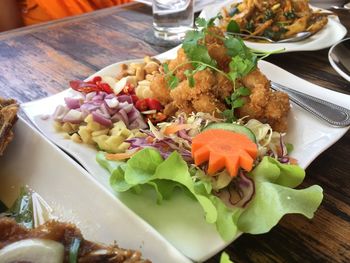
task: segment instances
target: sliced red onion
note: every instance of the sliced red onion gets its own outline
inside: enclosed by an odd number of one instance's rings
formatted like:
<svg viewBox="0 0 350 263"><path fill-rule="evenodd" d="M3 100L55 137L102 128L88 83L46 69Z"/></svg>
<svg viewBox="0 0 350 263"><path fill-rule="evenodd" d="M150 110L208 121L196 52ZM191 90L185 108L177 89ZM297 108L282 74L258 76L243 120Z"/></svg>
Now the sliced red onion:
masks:
<svg viewBox="0 0 350 263"><path fill-rule="evenodd" d="M129 121L128 116L124 109L120 109L118 113L122 116L125 121L124 122L127 127L129 127Z"/></svg>
<svg viewBox="0 0 350 263"><path fill-rule="evenodd" d="M134 105L132 104L126 103L128 104L124 104L122 107L123 110L127 113L129 113L134 107Z"/></svg>
<svg viewBox="0 0 350 263"><path fill-rule="evenodd" d="M143 129L148 128L147 124L144 122L142 118L139 118L135 120L129 125L130 130L131 129L138 129L136 128Z"/></svg>
<svg viewBox="0 0 350 263"><path fill-rule="evenodd" d="M99 109L99 105L97 105L91 102L88 102L83 104L80 107L80 108L83 112L84 111L92 112L98 109Z"/></svg>
<svg viewBox="0 0 350 263"><path fill-rule="evenodd" d="M107 98L107 97L106 95L105 102L109 108L117 108L119 106L119 102L117 98L115 96L112 98ZM110 93L108 96L111 95ZM113 93L112 95L114 95Z"/></svg>
<svg viewBox="0 0 350 263"><path fill-rule="evenodd" d="M110 119L111 116L110 115L108 107L105 103L102 103L100 107L100 110L103 115L107 118Z"/></svg>
<svg viewBox="0 0 350 263"><path fill-rule="evenodd" d="M82 122L83 120L83 116L82 112L74 109L70 109L72 110L69 110L67 114L66 114L62 120L63 122L67 122L75 124L78 124Z"/></svg>
<svg viewBox="0 0 350 263"><path fill-rule="evenodd" d="M112 121L96 111L94 112L92 112L92 116L94 121L104 126L109 127L112 125Z"/></svg>
<svg viewBox="0 0 350 263"><path fill-rule="evenodd" d="M131 96L127 95L120 95L118 96L117 97L119 102L128 102L130 104L134 103L133 102Z"/></svg>
<svg viewBox="0 0 350 263"><path fill-rule="evenodd" d="M242 191L243 195L242 198L236 205L240 207L244 207L250 202L253 197L255 193L255 188L254 181L248 176L244 173L245 172L240 171L239 176L240 180L238 183L239 186Z"/></svg>
<svg viewBox="0 0 350 263"><path fill-rule="evenodd" d="M111 120L113 123L119 121L123 121L125 123L127 122L127 118L126 120L125 117L118 112L114 114L111 118Z"/></svg>
<svg viewBox="0 0 350 263"><path fill-rule="evenodd" d="M80 107L81 103L81 99L80 98L76 98L66 97L64 99L66 104L69 109L78 109Z"/></svg>
<svg viewBox="0 0 350 263"><path fill-rule="evenodd" d="M109 93L111 94L107 94L105 98L106 99L111 99L116 97L117 96L113 93Z"/></svg>
<svg viewBox="0 0 350 263"><path fill-rule="evenodd" d="M85 100L88 101L90 101L96 96L97 92L91 92L87 94L86 95Z"/></svg>
<svg viewBox="0 0 350 263"><path fill-rule="evenodd" d="M54 113L53 112L53 116L54 120L61 122L62 122L64 117L67 113L69 110L68 108L62 105L58 105L60 106L57 106Z"/></svg>
<svg viewBox="0 0 350 263"><path fill-rule="evenodd" d="M187 134L186 130L183 129L177 132L177 133L179 137L186 140L190 142L192 142L192 138Z"/></svg>
<svg viewBox="0 0 350 263"><path fill-rule="evenodd" d="M231 182L228 186L214 193L228 206L232 208L236 207L240 207L244 208L252 199L255 193L255 187L254 182L251 178L247 176L241 171L240 171L238 176L233 180Z"/></svg>
<svg viewBox="0 0 350 263"><path fill-rule="evenodd" d="M139 118L140 119L142 119L142 116L141 116L139 111L134 107L128 114L129 122L131 123L135 121L135 120Z"/></svg>

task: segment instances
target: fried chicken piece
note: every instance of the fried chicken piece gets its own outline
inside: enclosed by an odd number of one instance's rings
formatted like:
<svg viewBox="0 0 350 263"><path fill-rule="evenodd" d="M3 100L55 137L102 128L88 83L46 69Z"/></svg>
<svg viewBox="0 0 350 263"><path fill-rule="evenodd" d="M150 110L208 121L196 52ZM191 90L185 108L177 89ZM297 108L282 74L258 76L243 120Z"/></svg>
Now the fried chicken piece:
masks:
<svg viewBox="0 0 350 263"><path fill-rule="evenodd" d="M154 97L155 98L163 105L165 105L171 102L172 100L170 97L170 90L168 87L168 85L164 74L157 74L157 76L156 74L151 82L150 87L151 91L152 90Z"/></svg>
<svg viewBox="0 0 350 263"><path fill-rule="evenodd" d="M170 102L172 103L167 103L169 104L165 105L163 112L165 115L170 116L174 116L179 109L174 103L175 102Z"/></svg>
<svg viewBox="0 0 350 263"><path fill-rule="evenodd" d="M0 249L14 242L31 238L36 238L56 241L64 245L64 262L69 262L69 253L72 242L75 238L81 240L78 255L78 263L119 263L124 262L133 263L150 263L149 259L144 261L141 257L141 253L137 251L119 248L117 245L108 246L91 242L84 239L79 229L75 225L67 223L62 223L55 221L50 221L34 229L27 229L17 223L12 219L4 217L5 218L0 218Z"/></svg>
<svg viewBox="0 0 350 263"><path fill-rule="evenodd" d="M223 41L219 38L215 36L217 36L224 37L223 33L219 28L215 27L210 27L209 30L209 34L206 35L205 40L206 46L208 50L210 57L214 59L217 63L219 68L226 72L229 70L229 64L231 60L231 58L227 53L227 49L224 45Z"/></svg>
<svg viewBox="0 0 350 263"><path fill-rule="evenodd" d="M248 116L250 120L251 119L256 119L265 123L269 123L274 130L281 132L285 132L287 129L287 116L290 109L288 95L282 92L275 92L270 89L270 83L266 76L261 73L257 68L242 79L243 85L251 90L251 93L247 99L245 104L240 108L237 111L240 118Z"/></svg>
<svg viewBox="0 0 350 263"><path fill-rule="evenodd" d="M182 81L186 79L186 77L184 73L186 70L193 69L192 65L189 63L185 63L189 61L188 60L183 48L180 48L177 53L177 57L169 62L169 70L173 71L174 70L176 69L175 76L180 80L178 81ZM181 65L183 66L178 66Z"/></svg>
<svg viewBox="0 0 350 263"><path fill-rule="evenodd" d="M0 97L0 156L2 155L4 151L7 146L12 140L14 136L13 132L12 130L13 126L17 120L18 105L16 101L12 99L5 99Z"/></svg>
<svg viewBox="0 0 350 263"><path fill-rule="evenodd" d="M204 112L212 114L214 114L219 111L223 111L226 108L225 105L218 100L214 98L213 97L212 95L208 94L200 94L197 98L197 99L192 101L192 104L196 112Z"/></svg>
<svg viewBox="0 0 350 263"><path fill-rule="evenodd" d="M215 88L213 89L213 93L216 98L223 100L231 95L233 91L233 83L222 74L218 73L216 73L216 77L217 83ZM237 83L236 87L238 85Z"/></svg>
<svg viewBox="0 0 350 263"><path fill-rule="evenodd" d="M290 107L289 98L287 94L282 92L274 91L269 92L268 102L264 112L265 118L267 118L267 122L270 123L271 127L275 130L278 131L283 132L287 130L287 118Z"/></svg>
<svg viewBox="0 0 350 263"><path fill-rule="evenodd" d="M193 102L196 101L201 94L208 93L215 84L216 79L214 74L211 70L208 69L195 73L193 77L195 82L194 87L190 87L187 80L182 81L175 89L171 90L170 95L173 100L174 104L181 110L187 111L191 111L195 110L193 106Z"/></svg>

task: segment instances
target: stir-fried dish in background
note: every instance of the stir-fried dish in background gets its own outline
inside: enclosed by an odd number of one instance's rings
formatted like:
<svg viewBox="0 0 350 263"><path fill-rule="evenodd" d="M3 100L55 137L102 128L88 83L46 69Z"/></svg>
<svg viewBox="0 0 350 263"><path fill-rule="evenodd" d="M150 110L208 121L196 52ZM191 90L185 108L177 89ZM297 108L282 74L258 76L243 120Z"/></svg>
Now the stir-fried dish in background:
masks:
<svg viewBox="0 0 350 263"><path fill-rule="evenodd" d="M322 29L327 23L329 13L323 13L319 11L314 11L309 5L309 0L268 0L264 1L252 0L245 0L241 3L232 4L230 8L223 8L222 12L223 18L220 22L220 26L224 29L232 26L231 22L234 21L238 24L240 32L255 36L264 36L274 40L279 40L291 37L297 33L307 31L313 34Z"/></svg>

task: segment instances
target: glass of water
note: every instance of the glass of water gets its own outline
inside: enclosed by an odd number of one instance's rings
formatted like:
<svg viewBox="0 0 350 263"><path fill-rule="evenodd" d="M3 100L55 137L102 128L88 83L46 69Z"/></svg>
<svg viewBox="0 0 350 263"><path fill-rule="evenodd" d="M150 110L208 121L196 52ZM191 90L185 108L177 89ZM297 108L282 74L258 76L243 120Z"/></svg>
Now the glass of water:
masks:
<svg viewBox="0 0 350 263"><path fill-rule="evenodd" d="M194 0L153 0L152 6L153 14L153 25L154 33L156 38L168 41L178 41L183 39L187 30L193 29L194 17L194 13L193 9L194 5Z"/></svg>

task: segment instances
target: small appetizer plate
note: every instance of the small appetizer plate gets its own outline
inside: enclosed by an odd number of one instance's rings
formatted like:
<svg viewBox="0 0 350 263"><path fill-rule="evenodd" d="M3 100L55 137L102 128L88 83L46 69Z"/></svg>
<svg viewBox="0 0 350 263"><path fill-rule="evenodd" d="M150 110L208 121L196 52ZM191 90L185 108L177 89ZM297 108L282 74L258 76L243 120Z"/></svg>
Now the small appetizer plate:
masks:
<svg viewBox="0 0 350 263"><path fill-rule="evenodd" d="M177 250L163 237L154 229L142 219L128 208L117 198L98 183L80 165L23 120L19 119L15 127L15 137L0 159L0 199L9 207L18 196L21 187L27 185L41 196L53 210L53 216L60 221L74 223L80 228L85 238L89 240L108 244L112 244L116 241L117 245L123 248L138 250L142 252L143 257L159 263L168 262L192 262Z"/></svg>

